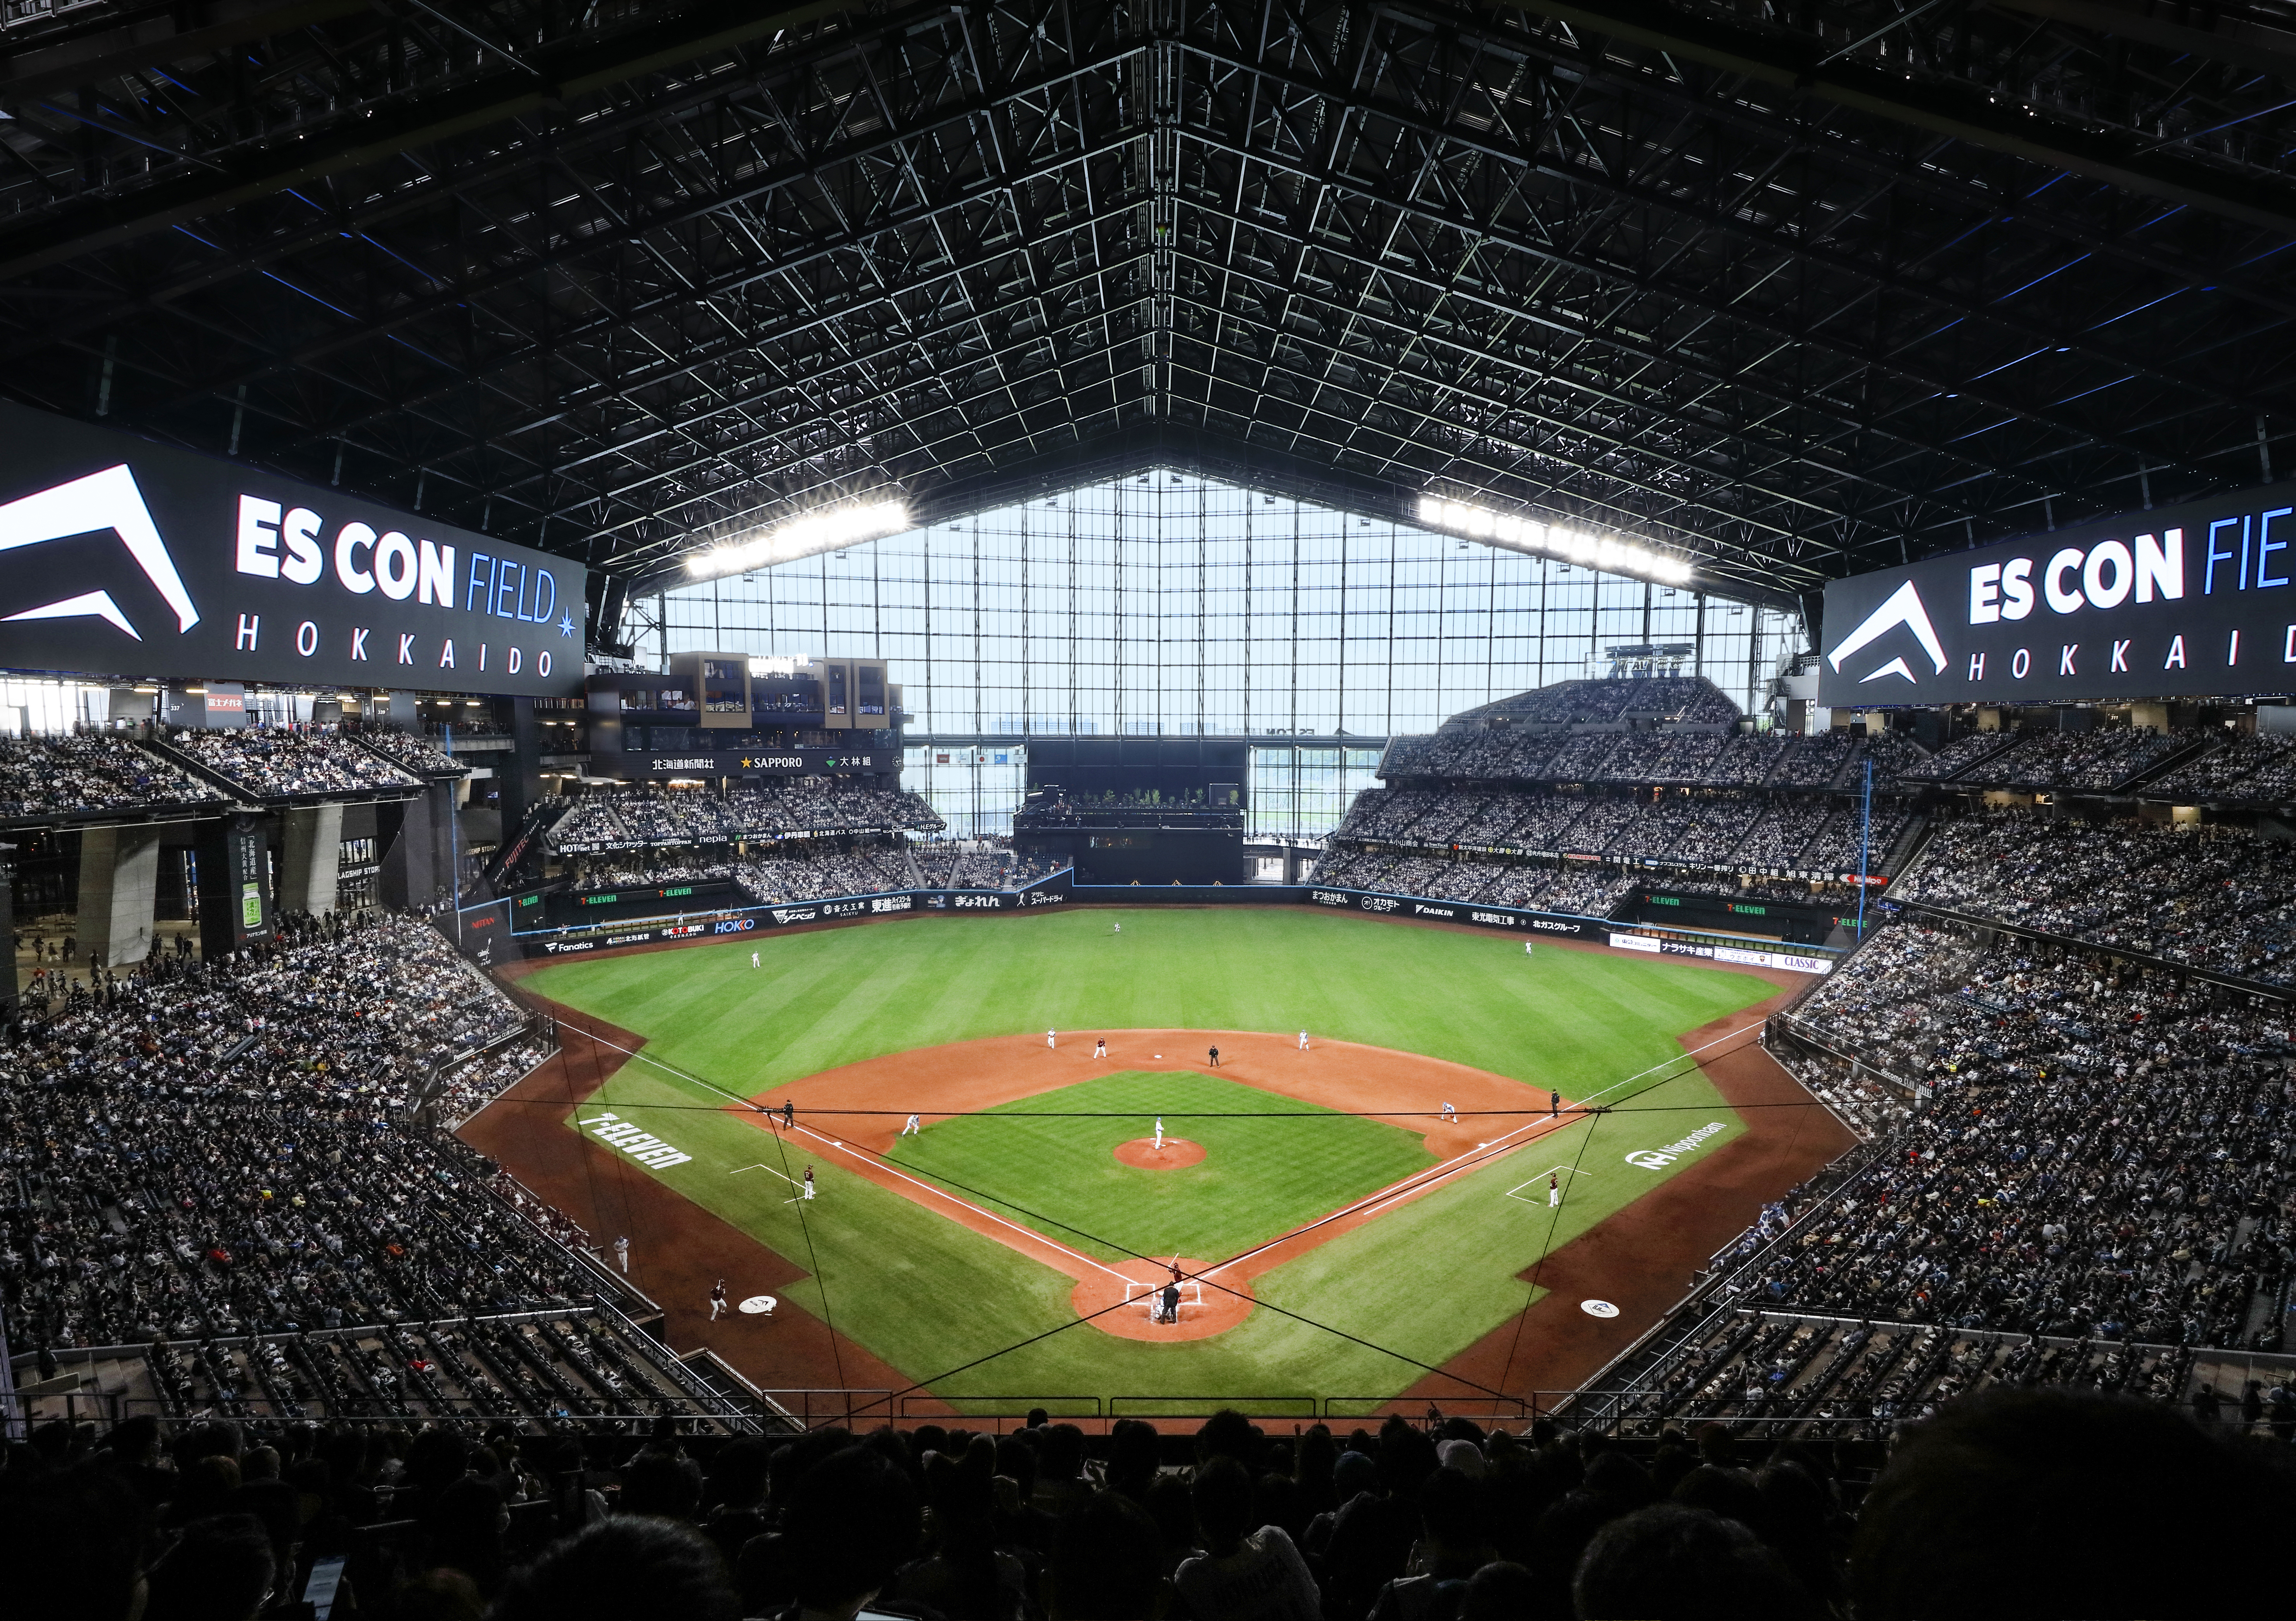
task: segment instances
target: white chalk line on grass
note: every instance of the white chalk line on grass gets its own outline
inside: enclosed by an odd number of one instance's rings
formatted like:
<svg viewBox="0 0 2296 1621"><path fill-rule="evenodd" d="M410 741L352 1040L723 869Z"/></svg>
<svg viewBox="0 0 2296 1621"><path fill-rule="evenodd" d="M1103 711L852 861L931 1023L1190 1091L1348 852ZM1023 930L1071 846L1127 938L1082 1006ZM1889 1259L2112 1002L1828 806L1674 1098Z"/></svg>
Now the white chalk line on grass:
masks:
<svg viewBox="0 0 2296 1621"><path fill-rule="evenodd" d="M1127 1275L1047 1236L1035 1229L1012 1221L926 1182L905 1174L882 1158L868 1160L886 1172L955 1206L1031 1239L1119 1279ZM647 1062L670 1075L690 1082L764 1116L772 1117L775 1112L643 1052L634 1051L586 1031L593 1040L636 1060ZM862 1159L860 1151L801 1125L792 1128L836 1150Z"/></svg>
<svg viewBox="0 0 2296 1621"><path fill-rule="evenodd" d="M1394 1204L1431 1190L1463 1172L1525 1146L1508 1140L1560 1117L1551 1114L1517 1126L1486 1143L1243 1252L1197 1275L1210 1278L1291 1240L1350 1216L1370 1216ZM1117 1278L1127 1275L1044 1234L898 1170L887 1160L876 1159L881 1168L956 1206L1048 1246ZM742 1106L768 1116L775 1112L651 1056L585 1031L593 1041L701 1087ZM1744 1034L1742 1030L1721 1036L1638 1072L1573 1103L1571 1111L1586 1121L1595 1118L1582 1111L1588 1102L1685 1059L1694 1061L1698 1055ZM836 1150L859 1158L858 1152L804 1126L794 1128Z"/></svg>

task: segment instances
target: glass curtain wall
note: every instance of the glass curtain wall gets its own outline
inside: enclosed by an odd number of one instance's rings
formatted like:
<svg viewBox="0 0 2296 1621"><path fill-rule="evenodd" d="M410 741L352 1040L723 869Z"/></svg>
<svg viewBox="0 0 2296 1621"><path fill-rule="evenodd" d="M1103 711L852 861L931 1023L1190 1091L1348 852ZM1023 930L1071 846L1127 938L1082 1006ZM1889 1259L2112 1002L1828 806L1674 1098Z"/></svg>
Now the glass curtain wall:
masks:
<svg viewBox="0 0 2296 1621"><path fill-rule="evenodd" d="M885 659L920 739L981 741L1040 735L1234 735L1318 739L1254 765L1254 828L1327 826L1366 772L1354 757L1400 733L1425 733L1457 711L1524 690L1606 671L1610 646L1657 642L1693 645L1695 667L1746 709L1799 630L1786 614L1685 589L1661 586L1173 473L1162 472L1078 490L665 594L641 657L697 650ZM1259 806L1262 781L1271 799L1264 825Z"/></svg>

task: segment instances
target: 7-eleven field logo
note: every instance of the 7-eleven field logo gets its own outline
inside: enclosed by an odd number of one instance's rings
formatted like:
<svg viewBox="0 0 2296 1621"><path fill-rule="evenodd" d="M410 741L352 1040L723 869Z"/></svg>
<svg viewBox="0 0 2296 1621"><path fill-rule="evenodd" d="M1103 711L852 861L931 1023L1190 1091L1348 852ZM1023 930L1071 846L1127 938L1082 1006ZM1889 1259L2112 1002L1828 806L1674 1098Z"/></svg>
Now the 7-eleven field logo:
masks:
<svg viewBox="0 0 2296 1621"><path fill-rule="evenodd" d="M664 1168L689 1161L693 1158L610 1111L579 1124L593 1135L627 1153L650 1168Z"/></svg>

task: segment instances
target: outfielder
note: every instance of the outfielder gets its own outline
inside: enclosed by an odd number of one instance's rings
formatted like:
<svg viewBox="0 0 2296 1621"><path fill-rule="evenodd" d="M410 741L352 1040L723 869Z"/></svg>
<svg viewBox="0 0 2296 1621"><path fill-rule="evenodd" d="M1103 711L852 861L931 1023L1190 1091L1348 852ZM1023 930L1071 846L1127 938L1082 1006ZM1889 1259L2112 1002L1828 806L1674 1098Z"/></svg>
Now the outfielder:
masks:
<svg viewBox="0 0 2296 1621"><path fill-rule="evenodd" d="M1527 938L1524 943L1525 954L1527 957L1533 955L1533 943Z"/></svg>
<svg viewBox="0 0 2296 1621"><path fill-rule="evenodd" d="M752 952L752 968L756 969L761 966L759 954L757 950Z"/></svg>

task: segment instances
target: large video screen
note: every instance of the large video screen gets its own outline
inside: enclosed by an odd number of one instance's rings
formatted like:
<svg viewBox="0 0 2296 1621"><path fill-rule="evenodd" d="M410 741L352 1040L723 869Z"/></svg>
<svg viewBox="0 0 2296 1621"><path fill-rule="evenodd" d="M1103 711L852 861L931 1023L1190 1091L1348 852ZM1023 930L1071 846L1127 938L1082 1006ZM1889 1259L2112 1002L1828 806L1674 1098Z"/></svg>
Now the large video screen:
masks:
<svg viewBox="0 0 2296 1621"><path fill-rule="evenodd" d="M533 696L572 696L582 692L586 570L579 564L272 474L0 401L0 667L120 677L401 687Z"/></svg>
<svg viewBox="0 0 2296 1621"><path fill-rule="evenodd" d="M2296 692L2296 483L2283 484L2079 526L1836 581L1825 588L1818 700L1832 707L2120 700L2200 695L2238 696Z"/></svg>

